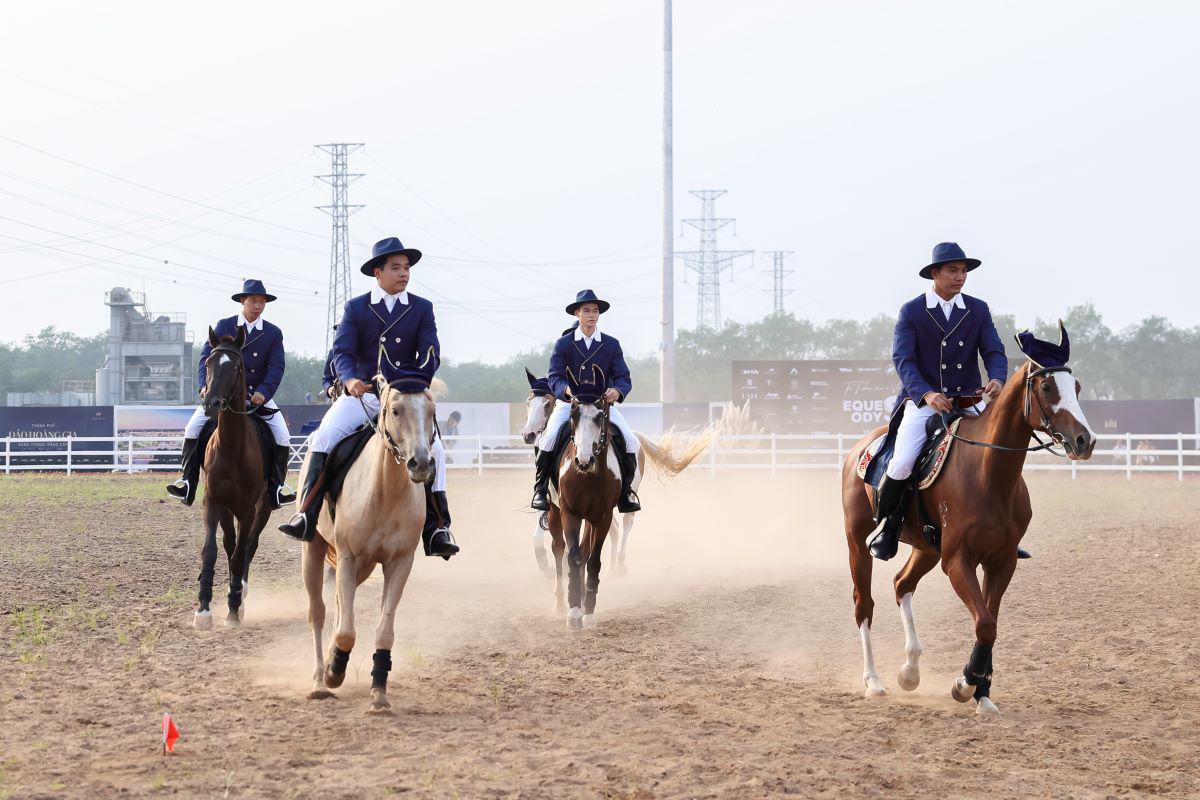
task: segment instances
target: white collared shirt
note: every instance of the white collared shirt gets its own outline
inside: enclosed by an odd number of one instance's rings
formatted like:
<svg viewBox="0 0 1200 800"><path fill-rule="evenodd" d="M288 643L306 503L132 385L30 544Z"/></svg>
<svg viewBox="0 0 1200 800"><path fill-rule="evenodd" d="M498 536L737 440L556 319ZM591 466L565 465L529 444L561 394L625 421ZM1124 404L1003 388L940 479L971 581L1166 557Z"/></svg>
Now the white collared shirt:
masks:
<svg viewBox="0 0 1200 800"><path fill-rule="evenodd" d="M248 335L253 331L257 331L261 332L263 329L263 319L261 315L251 324L247 321L242 313L239 313L237 319L237 325L246 328L246 334Z"/></svg>
<svg viewBox="0 0 1200 800"><path fill-rule="evenodd" d="M409 298L407 290L401 292L397 294L388 294L378 285L371 290L371 304L377 304L383 301L389 313L394 309L397 300L404 305L409 305Z"/></svg>
<svg viewBox="0 0 1200 800"><path fill-rule="evenodd" d="M584 335L581 327L576 327L574 335L574 340L578 342L582 340L585 344L585 348L589 350L593 342L599 342L603 339L598 326L594 331L593 335L589 337Z"/></svg>
<svg viewBox="0 0 1200 800"><path fill-rule="evenodd" d="M926 298L927 308L931 309L940 307L947 321L950 319L954 305L965 311L965 302L961 293L956 294L950 301L944 300L931 286L926 293Z"/></svg>

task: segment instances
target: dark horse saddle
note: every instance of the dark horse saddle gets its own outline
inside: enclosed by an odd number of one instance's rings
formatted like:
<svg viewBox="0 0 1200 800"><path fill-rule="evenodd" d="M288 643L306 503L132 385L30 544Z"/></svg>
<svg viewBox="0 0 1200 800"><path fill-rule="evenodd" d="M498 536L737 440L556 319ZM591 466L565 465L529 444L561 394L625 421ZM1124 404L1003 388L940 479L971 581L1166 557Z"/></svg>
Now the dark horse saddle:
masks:
<svg viewBox="0 0 1200 800"><path fill-rule="evenodd" d="M274 450L276 442L264 416L261 411L248 415L252 421L252 428L256 431L261 451L264 470L264 475L269 483L272 476L275 461ZM196 451L202 460L212 435L216 429L217 417L209 417L205 422L198 436Z"/></svg>
<svg viewBox="0 0 1200 800"><path fill-rule="evenodd" d="M369 423L365 423L339 442L327 457L325 469L326 487L328 508L331 518L335 518L337 501L344 486L346 475L376 431Z"/></svg>
<svg viewBox="0 0 1200 800"><path fill-rule="evenodd" d="M569 419L560 427L553 452L552 464L559 465L572 438ZM620 430L609 423L610 447L618 454L626 452L626 444ZM549 477L556 492L558 491L559 469L554 469Z"/></svg>

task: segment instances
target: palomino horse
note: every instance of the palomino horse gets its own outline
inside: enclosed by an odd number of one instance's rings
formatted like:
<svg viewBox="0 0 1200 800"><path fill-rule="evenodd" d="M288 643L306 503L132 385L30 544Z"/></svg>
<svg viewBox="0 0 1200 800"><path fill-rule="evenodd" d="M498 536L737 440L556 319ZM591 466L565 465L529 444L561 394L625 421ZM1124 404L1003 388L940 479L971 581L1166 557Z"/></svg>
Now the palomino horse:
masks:
<svg viewBox="0 0 1200 800"><path fill-rule="evenodd" d="M550 391L545 378L537 378L526 368L526 376L532 390L526 401L527 418L520 435L526 444L533 445L544 432L556 401ZM626 570L626 550L635 519L635 513L614 514L608 535L612 542L611 550L616 562L614 567L616 574L624 574ZM545 542L547 530L545 513L540 514L533 533L533 550L540 569L546 577L555 577L555 572L551 570L546 552ZM639 449L637 472L631 485L636 493L645 474L647 447Z"/></svg>
<svg viewBox="0 0 1200 800"><path fill-rule="evenodd" d="M1018 546L1032 517L1029 494L1021 474L1027 452L1049 447L1027 447L1038 430L1049 434L1071 460L1088 460L1097 442L1078 402L1079 385L1065 364L1070 353L1067 335L1060 322L1061 344L1042 343L1025 332L1017 339L1031 360L1016 371L998 398L977 417L963 419L954 438L958 439L936 483L920 493L925 506L941 523L940 553L925 540L915 497L910 495L902 540L912 546L911 556L892 582L905 633L906 662L899 671L898 684L909 692L917 687L920 681L918 662L922 649L915 625L911 598L920 579L939 563L973 618L976 642L967 666L952 688L954 698L963 703L975 697L979 714L999 714L989 696L992 674L992 652L1001 600L1018 564ZM857 476L856 467L866 447L885 430L879 429L856 443L842 467L842 499L854 590L855 616L863 648L866 695L883 695L886 691L875 666L870 634L873 617L871 582L873 560L866 543L875 526L864 482ZM981 565L984 575L982 589L975 570Z"/></svg>
<svg viewBox="0 0 1200 800"><path fill-rule="evenodd" d="M595 626L595 610L600 574L602 549L610 528L621 486L619 463L611 445L612 432L608 417L609 403L601 399L593 403L574 398L571 403L570 427L571 436L558 465L558 486L551 485L551 507L546 513L556 568L556 610L563 611L563 567L565 555L568 572L567 590L568 626L572 631ZM637 432L641 450L661 474L676 476L703 453L716 433L711 426L690 442L682 454L676 454L669 434L657 443ZM587 568L586 589L584 583L584 564Z"/></svg>
<svg viewBox="0 0 1200 800"><path fill-rule="evenodd" d="M262 449L254 423L249 417L256 409L247 409L245 372L241 349L245 339L245 328L239 327L236 337L219 337L209 328L209 341L213 348L207 360L207 385L204 400L205 416L216 417L216 426L202 458L206 487L204 502L206 534L202 552L202 567L199 579L199 607L194 616L193 626L204 631L212 627L210 605L217 553L216 530L220 524L229 568L228 614L225 621L226 626L237 627L243 619L250 565L258 546L260 534L273 510L268 498Z"/></svg>
<svg viewBox="0 0 1200 800"><path fill-rule="evenodd" d="M336 503L336 521L331 515L332 502L325 505L317 522L317 535L303 546L302 573L309 600L309 617L315 651L314 687L309 699L326 698L343 683L350 654L355 643L354 602L356 590L372 573L377 563L382 566L383 584L380 619L375 630L370 713L391 713L386 689L394 637L395 613L414 562L414 554L420 543L426 512L424 484L433 477L434 465L431 451L435 430L435 404L433 394L422 385L399 381L389 384L380 375L374 380L381 399L377 430L347 472L342 491ZM322 641L326 610L323 595L323 568L327 561L333 567L337 604L336 624L327 659L322 653Z"/></svg>

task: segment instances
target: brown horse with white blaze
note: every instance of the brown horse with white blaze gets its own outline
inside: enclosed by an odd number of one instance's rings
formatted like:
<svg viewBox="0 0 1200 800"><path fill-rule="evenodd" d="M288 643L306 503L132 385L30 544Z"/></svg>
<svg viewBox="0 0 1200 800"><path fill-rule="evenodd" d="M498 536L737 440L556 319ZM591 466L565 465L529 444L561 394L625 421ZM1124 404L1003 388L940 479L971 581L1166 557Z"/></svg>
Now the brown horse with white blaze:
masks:
<svg viewBox="0 0 1200 800"><path fill-rule="evenodd" d="M247 406L245 369L241 351L245 338L245 327L239 327L236 337L219 337L209 328L209 339L212 349L207 361L207 382L204 404L205 415L218 421L203 456L205 525L198 605L192 624L199 630L211 629L212 622L210 607L217 551L216 530L220 524L229 569L228 614L224 624L237 627L244 617L244 601L248 590L249 568L258 546L259 536L272 511L268 497L262 449L250 415L256 410Z"/></svg>
<svg viewBox="0 0 1200 800"><path fill-rule="evenodd" d="M935 484L920 492L922 501L941 526L940 552L923 535L915 491L910 493L901 540L913 546L908 561L894 579L894 591L904 627L906 660L897 678L902 690L915 690L920 680L918 663L922 650L913 615L912 596L920 579L939 563L974 620L975 645L965 669L952 688L952 696L961 703L975 698L979 714L999 713L989 696L992 677L992 649L997 637L997 621L1001 600L1017 567L1018 547L1032 517L1030 498L1022 473L1027 453L1058 444L1070 460L1088 460L1097 442L1078 402L1079 385L1066 365L1069 353L1067 334L1060 322L1060 345L1041 342L1025 332L1017 338L1030 361L1018 369L996 400L977 417L962 419L955 437L957 441ZM854 592L855 616L863 648L866 695L883 695L886 691L875 666L870 636L874 604L871 595L872 558L866 542L875 527L871 503L856 468L866 448L887 429L879 429L857 442L842 466L842 499ZM1039 431L1048 434L1053 441L1038 447L1028 447ZM975 571L983 567L982 587Z"/></svg>

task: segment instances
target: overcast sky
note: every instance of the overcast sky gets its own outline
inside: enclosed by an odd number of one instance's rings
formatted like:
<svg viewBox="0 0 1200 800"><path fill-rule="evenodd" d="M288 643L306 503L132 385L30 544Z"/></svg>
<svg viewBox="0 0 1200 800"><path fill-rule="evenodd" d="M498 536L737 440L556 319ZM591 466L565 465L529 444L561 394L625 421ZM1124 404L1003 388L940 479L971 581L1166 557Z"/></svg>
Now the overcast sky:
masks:
<svg viewBox="0 0 1200 800"><path fill-rule="evenodd" d="M373 241L391 234L426 252L409 288L435 301L444 358L497 360L550 339L569 321L562 309L579 288L590 287L614 303L602 324L636 354L654 352L659 331L662 13L658 0L462 2L114 2L40 2L6 6L0 38L0 341L14 341L49 324L87 335L107 329L104 291L117 285L145 291L153 312L184 311L198 338L210 322L238 311L229 297L244 277L259 277L282 298L267 309L292 351L323 353L329 256L328 188L311 177L329 168L314 143L366 142L350 165L366 176L351 187L351 201L367 206L350 220L355 294L372 284L357 272ZM793 250L786 309L815 320L889 313L926 288L916 275L936 241L955 239L983 262L966 289L1023 322L1059 316L1071 305L1093 300L1114 328L1157 313L1181 325L1200 325L1200 240L1196 196L1200 178L1200 4L1187 2L854 2L677 0L675 4L675 219L699 214L689 189L726 189L717 213L738 219L728 249ZM766 257L742 258L721 286L724 317L748 322L771 310ZM677 323L684 329L695 321L696 281L679 265L676 290ZM677 250L695 249L696 234L676 222Z"/></svg>

